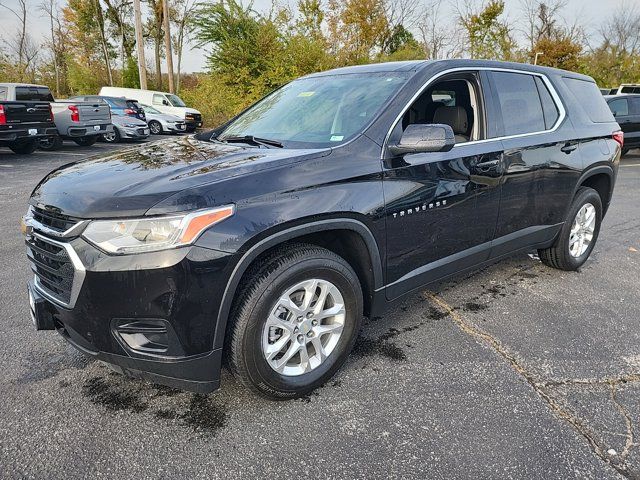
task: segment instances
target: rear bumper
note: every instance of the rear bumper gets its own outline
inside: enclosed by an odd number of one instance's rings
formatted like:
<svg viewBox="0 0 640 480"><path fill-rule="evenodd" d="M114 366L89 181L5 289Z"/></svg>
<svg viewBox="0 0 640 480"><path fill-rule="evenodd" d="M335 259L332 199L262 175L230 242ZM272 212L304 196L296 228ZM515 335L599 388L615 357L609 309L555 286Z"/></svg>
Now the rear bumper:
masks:
<svg viewBox="0 0 640 480"><path fill-rule="evenodd" d="M40 126L22 127L16 128L9 128L0 130L0 142L12 142L18 140L24 140L41 138L46 136L58 134L58 130L54 127L44 127Z"/></svg>
<svg viewBox="0 0 640 480"><path fill-rule="evenodd" d="M81 127L72 126L67 129L65 134L62 134L62 136L72 138L100 135L106 133L113 131L113 124L100 124L98 125L92 125ZM98 126L98 129L94 128Z"/></svg>

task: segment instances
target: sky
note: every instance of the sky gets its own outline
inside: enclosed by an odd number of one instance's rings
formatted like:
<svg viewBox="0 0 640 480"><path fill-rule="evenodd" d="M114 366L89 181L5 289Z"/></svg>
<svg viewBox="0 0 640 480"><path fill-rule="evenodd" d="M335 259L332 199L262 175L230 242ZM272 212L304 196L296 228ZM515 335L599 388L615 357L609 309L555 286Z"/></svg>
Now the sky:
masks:
<svg viewBox="0 0 640 480"><path fill-rule="evenodd" d="M598 25L614 11L621 8L628 8L632 6L640 7L640 0L567 0L568 4L563 14L569 23L573 23L576 16L585 29L594 36L594 40L598 41L596 32ZM37 7L42 0L27 0L29 7L29 31L35 41L41 41L48 34L47 20L42 16ZM188 46L183 53L183 72L203 71L205 64L205 52ZM5 38L18 28L18 20L4 8L0 8L0 38ZM508 20L517 23L521 15L522 0L505 0L505 9ZM272 0L253 0L254 9L260 11L268 11L272 4ZM443 0L443 9L440 16L445 20L452 18L452 14L445 6L448 0ZM13 7L17 4L17 0L0 0L0 5L5 5ZM147 48L147 61L153 58L151 50ZM278 4L287 4L279 0Z"/></svg>

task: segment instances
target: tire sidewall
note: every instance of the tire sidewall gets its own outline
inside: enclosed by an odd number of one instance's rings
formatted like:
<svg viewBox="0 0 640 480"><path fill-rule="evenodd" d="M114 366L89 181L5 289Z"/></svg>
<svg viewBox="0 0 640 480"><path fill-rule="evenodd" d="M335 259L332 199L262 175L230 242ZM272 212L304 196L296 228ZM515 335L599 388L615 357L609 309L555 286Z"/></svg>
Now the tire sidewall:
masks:
<svg viewBox="0 0 640 480"><path fill-rule="evenodd" d="M301 395L318 387L331 377L347 358L359 331L362 315L362 296L358 280L352 270L332 260L321 258L312 258L289 266L279 273L259 294L250 314L250 318L244 331L242 344L247 371L253 383L263 386L281 396L286 397ZM319 278L333 283L340 291L344 299L346 310L345 325L339 341L335 348L323 363L310 372L296 376L284 376L272 369L265 358L262 349L262 336L265 323L276 302L285 291L298 283L313 278Z"/></svg>
<svg viewBox="0 0 640 480"><path fill-rule="evenodd" d="M39 143L37 139L29 140L23 141L25 140L15 142L9 145L9 147L14 153L19 154L30 154L34 152L38 147Z"/></svg>
<svg viewBox="0 0 640 480"><path fill-rule="evenodd" d="M602 203L599 194L594 190L590 188L586 188L579 192L571 206L569 213L562 232L562 246L566 261L575 270L582 266L589 257L594 248L599 235L602 219ZM579 257L575 257L570 254L569 247L570 234L573 222L579 210L587 203L592 204L596 211L596 222L593 237L586 251Z"/></svg>

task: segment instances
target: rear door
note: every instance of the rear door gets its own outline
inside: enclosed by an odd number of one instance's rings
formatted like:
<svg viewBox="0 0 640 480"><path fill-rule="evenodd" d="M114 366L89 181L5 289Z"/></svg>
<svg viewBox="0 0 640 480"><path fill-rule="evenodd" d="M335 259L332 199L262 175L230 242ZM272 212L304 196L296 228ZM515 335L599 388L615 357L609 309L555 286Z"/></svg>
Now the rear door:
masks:
<svg viewBox="0 0 640 480"><path fill-rule="evenodd" d="M504 155L500 208L491 256L498 257L519 249L550 241L557 232L563 219L564 211L557 205L566 205L568 201L582 166L580 154L573 127L565 117L565 110L549 79L541 75L527 72L503 71L491 71L492 88L501 120Z"/></svg>
<svg viewBox="0 0 640 480"><path fill-rule="evenodd" d="M622 97L610 100L608 104L616 120L624 133L625 147L637 146L640 145L640 97L630 97L620 96Z"/></svg>

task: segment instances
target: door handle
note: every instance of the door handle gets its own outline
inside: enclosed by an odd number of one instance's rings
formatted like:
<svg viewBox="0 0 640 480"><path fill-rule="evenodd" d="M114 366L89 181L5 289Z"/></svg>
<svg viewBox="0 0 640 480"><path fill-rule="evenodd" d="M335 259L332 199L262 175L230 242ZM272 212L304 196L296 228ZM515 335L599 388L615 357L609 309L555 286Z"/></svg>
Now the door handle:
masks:
<svg viewBox="0 0 640 480"><path fill-rule="evenodd" d="M565 153L568 154L572 152L578 148L578 144L576 143L566 143L560 150Z"/></svg>

